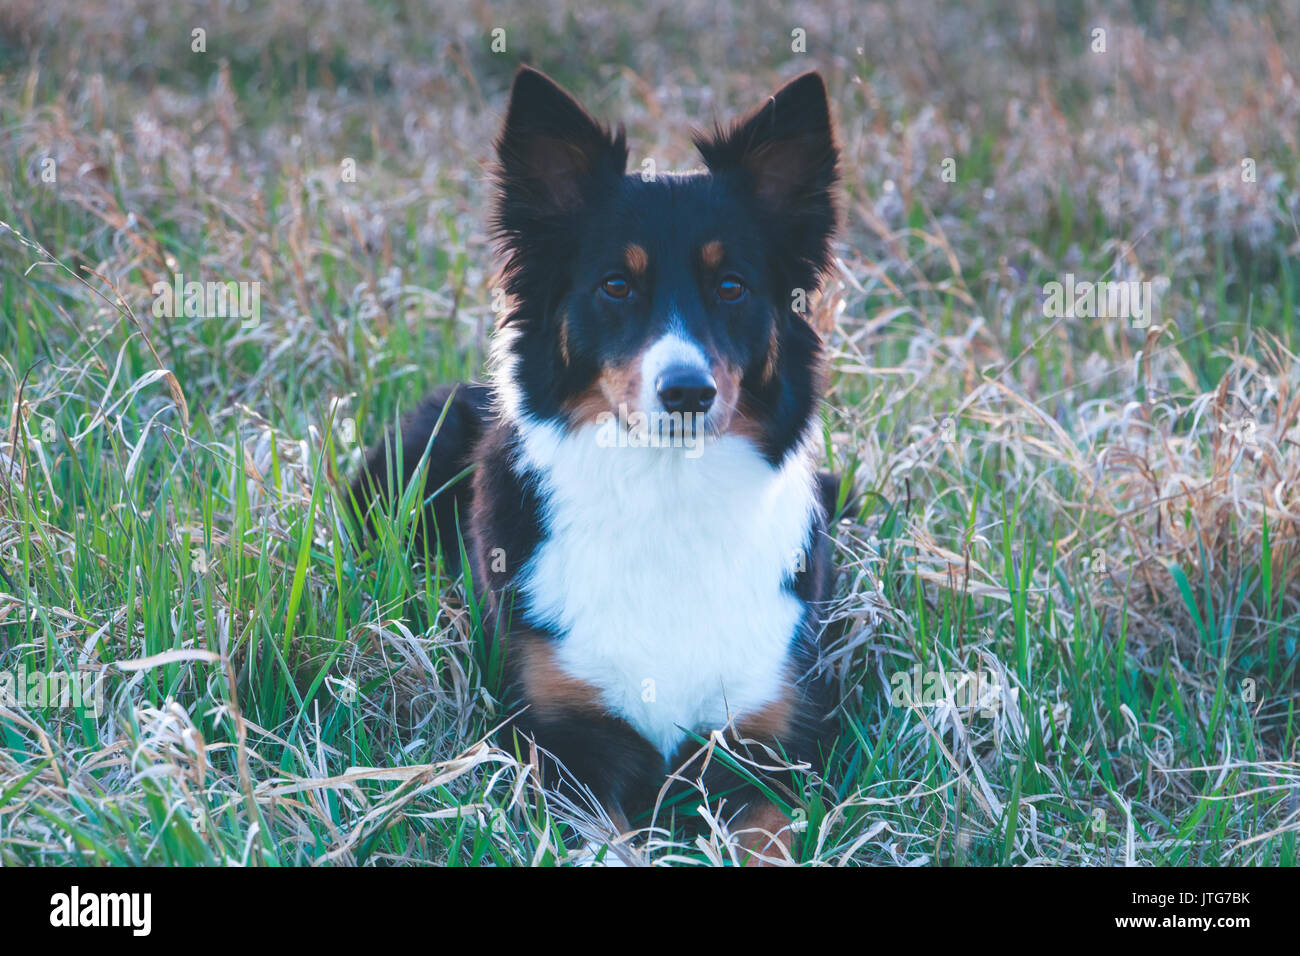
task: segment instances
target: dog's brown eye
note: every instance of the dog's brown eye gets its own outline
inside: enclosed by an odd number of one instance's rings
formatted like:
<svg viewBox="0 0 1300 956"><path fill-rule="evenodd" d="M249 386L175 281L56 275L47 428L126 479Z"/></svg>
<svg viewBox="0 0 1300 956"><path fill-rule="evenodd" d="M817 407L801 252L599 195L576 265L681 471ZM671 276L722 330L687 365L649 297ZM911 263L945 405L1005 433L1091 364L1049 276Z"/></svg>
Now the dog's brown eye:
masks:
<svg viewBox="0 0 1300 956"><path fill-rule="evenodd" d="M630 287L627 281L623 278L619 276L612 276L604 280L601 286L602 291L611 298L616 299L622 299L626 298L630 291Z"/></svg>
<svg viewBox="0 0 1300 956"><path fill-rule="evenodd" d="M718 286L717 293L722 300L729 302L734 302L740 299L744 295L745 289L744 285L736 278L731 275L722 279Z"/></svg>

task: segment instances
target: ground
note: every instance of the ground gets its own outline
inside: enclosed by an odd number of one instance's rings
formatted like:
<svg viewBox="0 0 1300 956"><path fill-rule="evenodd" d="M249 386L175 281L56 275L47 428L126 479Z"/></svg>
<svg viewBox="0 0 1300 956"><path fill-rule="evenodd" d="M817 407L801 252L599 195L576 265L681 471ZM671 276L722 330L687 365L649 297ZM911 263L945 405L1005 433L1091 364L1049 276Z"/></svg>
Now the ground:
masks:
<svg viewBox="0 0 1300 956"><path fill-rule="evenodd" d="M688 130L751 109L788 77L816 67L827 79L843 150L843 223L833 276L812 306L832 356L822 452L858 489L836 531L837 577L829 659L841 696L839 741L824 776L782 799L794 825L793 860L817 864L1295 864L1300 816L1296 699L1300 596L1300 368L1296 358L1300 183L1300 11L1295 4L1034 2L605 3L567 13L558 3L346 2L160 5L144 0L15 0L0 11L0 804L0 863L568 864L609 834L596 813L539 792L526 761L485 743L501 718L499 661L484 650L476 604L434 567L412 573L405 513L368 546L349 538L334 490L395 415L435 384L479 375L498 304L487 222L492 144L513 70L524 61L550 72L604 118L626 123L635 167L694 167ZM640 862L710 864L734 859L724 796L679 801L629 853ZM1121 279L1150 294L1147 310L1062 309L1062 289ZM245 283L247 313L186 307L187 282ZM84 706L55 706L35 673L87 680Z"/></svg>

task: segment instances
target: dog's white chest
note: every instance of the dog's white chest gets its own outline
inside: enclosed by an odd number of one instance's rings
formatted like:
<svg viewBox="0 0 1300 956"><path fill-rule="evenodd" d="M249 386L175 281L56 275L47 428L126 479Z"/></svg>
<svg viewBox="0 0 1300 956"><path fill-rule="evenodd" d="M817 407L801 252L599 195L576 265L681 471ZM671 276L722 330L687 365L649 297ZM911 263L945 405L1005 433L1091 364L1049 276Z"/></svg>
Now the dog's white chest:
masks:
<svg viewBox="0 0 1300 956"><path fill-rule="evenodd" d="M805 608L784 586L804 560L817 501L814 472L805 453L793 453L781 469L774 469L743 439L728 436L706 445L698 458L687 458L680 449L601 447L589 428L567 436L539 425L525 432L526 458L540 484L547 537L521 575L532 618L548 623L564 635L556 647L558 662L571 676L598 688L608 709L626 719L668 758L691 731L706 733L773 701L781 691L791 644Z"/></svg>

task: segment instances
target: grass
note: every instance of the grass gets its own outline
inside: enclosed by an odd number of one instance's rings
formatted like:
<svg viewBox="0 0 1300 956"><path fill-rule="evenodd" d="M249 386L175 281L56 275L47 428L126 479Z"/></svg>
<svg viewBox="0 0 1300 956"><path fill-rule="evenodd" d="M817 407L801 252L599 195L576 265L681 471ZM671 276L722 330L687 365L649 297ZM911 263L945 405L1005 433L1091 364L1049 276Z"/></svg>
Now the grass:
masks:
<svg viewBox="0 0 1300 956"><path fill-rule="evenodd" d="M828 77L844 149L844 220L837 270L816 307L833 360L824 424L825 463L853 476L859 495L835 532L838 574L828 662L842 690L841 731L825 775L784 798L797 823L797 863L1294 865L1300 809L1296 698L1300 629L1300 364L1296 358L1300 108L1294 95L1300 22L1293 7L1163 4L948 4L691 5L672 13L636 3L578 15L541 3L467 15L441 4L324 2L308 13L229 11L207 26L207 53L192 53L190 17L155 5L19 1L0 24L0 262L0 673L89 673L104 694L100 710L0 700L0 864L573 864L583 840L611 837L598 812L539 790L526 759L485 742L501 719L499 663L468 588L411 557L411 500L366 545L349 539L334 492L384 426L434 384L479 375L493 319L493 256L484 234L491 144L512 67L523 58L555 74L663 167L692 165L686 127L750 108L793 72L817 66ZM624 852L653 863L715 864L734 860L726 806L716 794L666 806L654 833ZM1083 280L1168 278L1157 321L1145 330L1119 319L1044 317L1043 286L1068 272ZM261 320L154 316L152 286L178 272L203 280L261 282ZM810 37L807 56L785 52L798 26ZM1106 25L1107 52L1091 52L1089 28ZM507 29L508 53L489 49L495 26Z"/></svg>

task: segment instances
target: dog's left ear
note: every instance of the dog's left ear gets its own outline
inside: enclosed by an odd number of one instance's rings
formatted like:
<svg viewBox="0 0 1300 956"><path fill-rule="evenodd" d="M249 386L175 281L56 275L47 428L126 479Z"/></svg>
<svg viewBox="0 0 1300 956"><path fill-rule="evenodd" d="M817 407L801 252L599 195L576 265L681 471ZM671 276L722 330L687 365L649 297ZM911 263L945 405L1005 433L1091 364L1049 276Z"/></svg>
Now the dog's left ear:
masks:
<svg viewBox="0 0 1300 956"><path fill-rule="evenodd" d="M836 225L836 208L833 192L837 179L838 150L835 143L825 85L817 72L806 73L786 84L759 109L727 130L717 129L713 135L697 135L694 141L711 173L720 177L739 176L759 201L761 211L769 216L784 241L793 243L792 254L813 270L810 282L830 264L829 242Z"/></svg>

